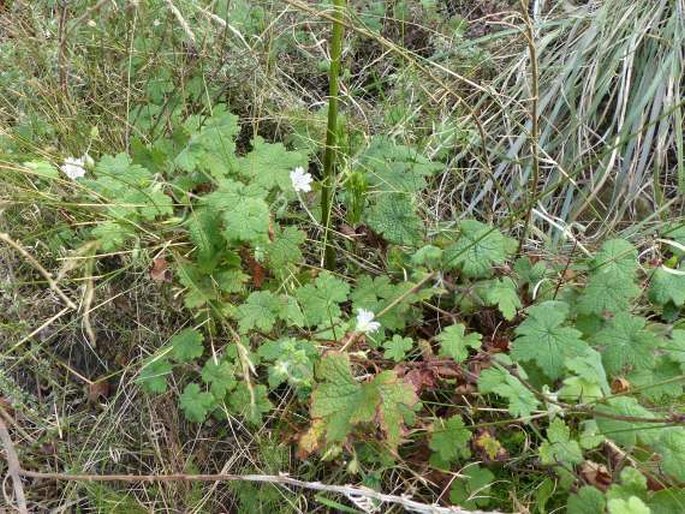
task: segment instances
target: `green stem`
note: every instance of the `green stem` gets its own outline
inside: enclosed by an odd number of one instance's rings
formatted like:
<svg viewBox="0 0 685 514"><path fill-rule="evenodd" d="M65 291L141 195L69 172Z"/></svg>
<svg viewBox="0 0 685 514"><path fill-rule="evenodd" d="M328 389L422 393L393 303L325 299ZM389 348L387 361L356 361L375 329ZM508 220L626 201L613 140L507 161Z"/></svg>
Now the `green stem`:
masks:
<svg viewBox="0 0 685 514"><path fill-rule="evenodd" d="M324 267L329 270L333 270L335 265L335 254L334 249L330 242L331 208L331 203L336 170L338 114L338 102L340 67L344 29L343 20L343 14L346 0L332 0L335 9L330 48L331 60L329 72L329 98L327 132L323 166L323 175L321 200L322 222L324 229Z"/></svg>

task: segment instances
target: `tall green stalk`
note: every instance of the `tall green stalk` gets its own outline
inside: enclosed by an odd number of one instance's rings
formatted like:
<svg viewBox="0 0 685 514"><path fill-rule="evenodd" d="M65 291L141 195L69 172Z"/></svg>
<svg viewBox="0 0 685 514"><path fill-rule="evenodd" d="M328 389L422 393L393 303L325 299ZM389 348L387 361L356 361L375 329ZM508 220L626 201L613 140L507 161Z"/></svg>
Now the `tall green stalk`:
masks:
<svg viewBox="0 0 685 514"><path fill-rule="evenodd" d="M344 31L343 18L345 0L333 0L334 12L334 18L330 46L331 62L329 72L329 95L327 133L323 165L323 175L321 200L322 222L324 229L324 267L329 270L333 270L335 265L335 253L330 241L331 227L331 203L336 174L337 154L338 104L340 66Z"/></svg>

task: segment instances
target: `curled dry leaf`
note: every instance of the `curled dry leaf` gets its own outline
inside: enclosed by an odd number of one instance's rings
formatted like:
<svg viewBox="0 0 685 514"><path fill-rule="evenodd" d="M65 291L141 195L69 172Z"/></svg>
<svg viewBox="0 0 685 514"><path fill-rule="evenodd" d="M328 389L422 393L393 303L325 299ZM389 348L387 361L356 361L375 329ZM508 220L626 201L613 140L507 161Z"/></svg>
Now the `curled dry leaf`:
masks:
<svg viewBox="0 0 685 514"><path fill-rule="evenodd" d="M581 465L579 471L582 478L590 485L594 486L603 491L606 491L613 481L611 474L606 466L592 461L586 460Z"/></svg>
<svg viewBox="0 0 685 514"><path fill-rule="evenodd" d="M618 377L613 379L611 383L611 392L614 394L622 393L626 392L630 390L631 386L630 382L626 379L622 377Z"/></svg>
<svg viewBox="0 0 685 514"><path fill-rule="evenodd" d="M110 388L109 383L105 380L101 380L89 384L88 389L88 401L92 403L97 403L102 400L107 398L110 393Z"/></svg>
<svg viewBox="0 0 685 514"><path fill-rule="evenodd" d="M169 270L169 266L167 260L163 257L158 257L153 260L153 264L150 270L150 276L153 281L158 282L167 282L171 281L171 278Z"/></svg>

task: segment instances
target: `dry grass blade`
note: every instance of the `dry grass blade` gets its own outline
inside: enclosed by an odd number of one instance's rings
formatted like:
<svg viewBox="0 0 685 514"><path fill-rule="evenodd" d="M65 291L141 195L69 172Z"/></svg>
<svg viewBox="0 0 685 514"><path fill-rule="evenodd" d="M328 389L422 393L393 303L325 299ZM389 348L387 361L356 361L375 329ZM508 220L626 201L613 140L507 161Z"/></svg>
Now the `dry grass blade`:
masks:
<svg viewBox="0 0 685 514"><path fill-rule="evenodd" d="M555 194L539 199L544 208L568 221L609 218L602 225L602 230L614 228L626 218L636 219L674 197L683 185L683 103L685 43L685 4L682 0L635 3L622 0L607 0L595 11L580 11L575 15L549 16L540 26L535 44L539 58L540 122L538 146L544 156L541 177L545 191L556 184ZM533 167L523 148L532 128L529 113L522 107L531 93L524 72L529 67L527 56L522 56L516 64L502 74L496 83L512 91L512 98L501 115L492 117L487 124L488 133L494 138L502 134L492 152L500 161L495 170L495 178L511 177L508 182L510 200L515 201L522 195L520 187L530 179ZM471 207L483 202L487 195L487 188L472 200Z"/></svg>

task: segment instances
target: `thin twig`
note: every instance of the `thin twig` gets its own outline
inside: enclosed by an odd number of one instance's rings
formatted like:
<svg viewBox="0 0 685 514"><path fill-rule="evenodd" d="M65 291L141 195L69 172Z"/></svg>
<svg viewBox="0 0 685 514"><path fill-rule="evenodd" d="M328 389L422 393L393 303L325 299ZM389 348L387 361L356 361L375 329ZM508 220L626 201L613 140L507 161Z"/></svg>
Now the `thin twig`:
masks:
<svg viewBox="0 0 685 514"><path fill-rule="evenodd" d="M172 2L171 0L166 0L166 3L169 9L177 20L185 33L190 42L192 46L193 50L195 50L197 46L195 36L190 27L190 26L176 6Z"/></svg>
<svg viewBox="0 0 685 514"><path fill-rule="evenodd" d="M18 243L11 238L7 233L0 233L0 241L3 241L14 249L19 253L45 278L48 283L50 288L65 302L70 309L77 310L78 308L57 285L52 276L41 264Z"/></svg>
<svg viewBox="0 0 685 514"><path fill-rule="evenodd" d="M402 506L409 511L425 514L503 514L493 511L467 510L454 506L448 507L425 504L412 500L408 495L400 496L381 493L365 487L346 485L342 486L303 481L290 477L286 474L272 475L198 474L137 475L99 475L54 473L30 471L21 469L19 473L25 477L66 481L89 482L144 482L148 483L169 482L227 482L238 481L273 484L334 493L343 495L349 498L356 498L365 497L384 503L390 503Z"/></svg>
<svg viewBox="0 0 685 514"><path fill-rule="evenodd" d="M60 88L65 98L68 94L68 84L67 61L67 27L66 27L68 15L68 2L64 0L60 4L61 9L58 28L59 34L59 53L58 55Z"/></svg>
<svg viewBox="0 0 685 514"><path fill-rule="evenodd" d="M21 478L22 471L20 463L12 440L2 416L0 416L0 439L5 450L8 468L8 473L12 480L17 508L18 512L22 514L28 514L27 506Z"/></svg>

